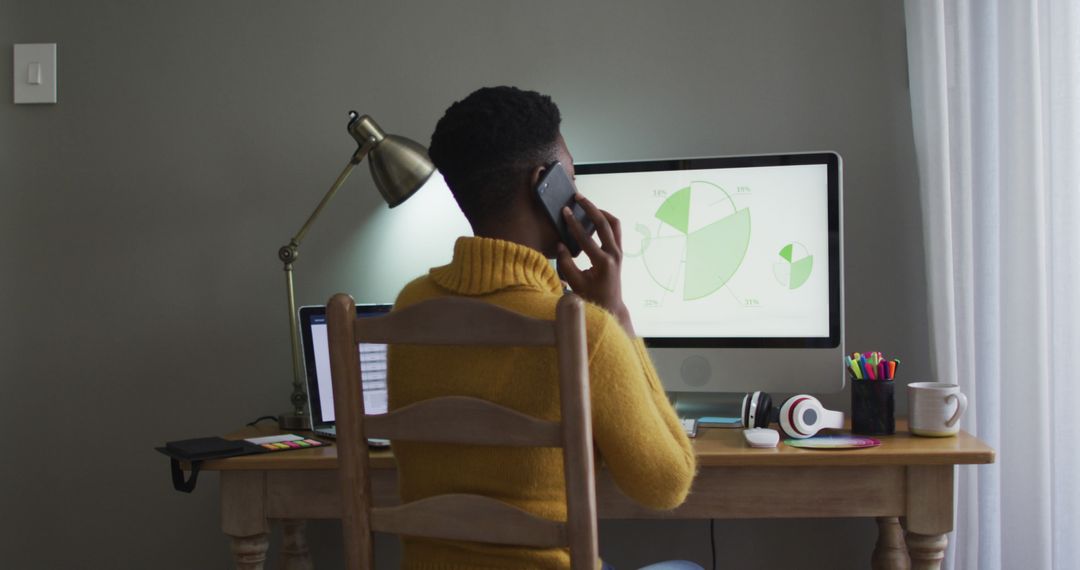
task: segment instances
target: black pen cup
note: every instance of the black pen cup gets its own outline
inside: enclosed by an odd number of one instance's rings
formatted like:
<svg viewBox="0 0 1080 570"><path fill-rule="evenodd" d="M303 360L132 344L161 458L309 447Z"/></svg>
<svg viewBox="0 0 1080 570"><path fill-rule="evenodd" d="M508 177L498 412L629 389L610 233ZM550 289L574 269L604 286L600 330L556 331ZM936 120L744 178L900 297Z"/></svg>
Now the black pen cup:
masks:
<svg viewBox="0 0 1080 570"><path fill-rule="evenodd" d="M895 433L895 416L894 380L860 380L851 380L852 432L856 434L867 435L890 435Z"/></svg>

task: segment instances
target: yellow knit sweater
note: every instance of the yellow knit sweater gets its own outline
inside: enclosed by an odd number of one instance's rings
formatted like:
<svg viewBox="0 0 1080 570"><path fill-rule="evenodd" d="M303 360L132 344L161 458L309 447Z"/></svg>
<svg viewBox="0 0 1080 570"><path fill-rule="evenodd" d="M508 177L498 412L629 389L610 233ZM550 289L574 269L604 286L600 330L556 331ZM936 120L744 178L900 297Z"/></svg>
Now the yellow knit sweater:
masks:
<svg viewBox="0 0 1080 570"><path fill-rule="evenodd" d="M626 495L654 509L672 509L684 501L696 471L693 451L662 388L641 339L630 339L612 315L596 305L587 303L586 316L594 439L602 463ZM553 348L480 348L393 346L389 353L389 405L392 410L420 400L451 394L477 396L543 419L559 419L557 372ZM542 517L566 520L561 450L550 448L510 448L437 445L401 442L394 444L403 501L412 501L435 494L459 492L482 494L508 502ZM563 288L557 274L539 251L502 240L462 237L456 242L453 261L406 285L395 302L395 310L431 298L449 295L470 295L537 318L552 319ZM474 568L568 568L568 552L560 549L537 549L405 538L403 568L421 570L444 570Z"/></svg>

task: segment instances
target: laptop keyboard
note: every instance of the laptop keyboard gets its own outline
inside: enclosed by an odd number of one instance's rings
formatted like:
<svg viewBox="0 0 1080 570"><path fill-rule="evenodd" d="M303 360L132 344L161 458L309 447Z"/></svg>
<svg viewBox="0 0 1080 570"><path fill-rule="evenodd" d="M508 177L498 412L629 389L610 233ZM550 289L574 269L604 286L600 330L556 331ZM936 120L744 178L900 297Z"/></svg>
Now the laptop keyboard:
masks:
<svg viewBox="0 0 1080 570"><path fill-rule="evenodd" d="M696 437L698 424L698 420L691 418L681 418L680 422L685 432L688 437L692 438Z"/></svg>

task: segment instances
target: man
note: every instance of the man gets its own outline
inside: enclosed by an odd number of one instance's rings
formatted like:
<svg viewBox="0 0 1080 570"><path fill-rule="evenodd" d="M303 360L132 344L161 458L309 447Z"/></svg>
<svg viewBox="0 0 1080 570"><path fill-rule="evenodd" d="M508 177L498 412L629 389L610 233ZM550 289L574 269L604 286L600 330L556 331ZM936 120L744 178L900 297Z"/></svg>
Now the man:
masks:
<svg viewBox="0 0 1080 570"><path fill-rule="evenodd" d="M593 266L585 272L577 268L533 190L545 169L558 160L572 177L574 162L560 133L560 112L549 97L510 87L482 88L448 108L431 138L430 153L476 235L457 239L451 264L436 268L404 287L394 306L400 308L431 298L452 295L471 296L534 317L552 319L564 285L548 260L556 257L561 278L585 301L594 440L602 462L625 494L651 508L672 509L684 501L695 471L695 460L690 444L661 386L641 340L635 337L632 321L621 296L620 270L622 258L619 221L579 195L577 199L597 228L598 245L565 210L563 214ZM525 348L454 348L397 346L390 349L389 401L392 410L431 397L453 394L477 396L540 418L554 419L559 416L557 370L551 351ZM554 449L445 446L401 442L395 445L403 500L410 501L440 493L469 492L495 497L543 517L566 520L561 453ZM569 561L566 550L525 548L406 538L404 544L403 568L567 568Z"/></svg>

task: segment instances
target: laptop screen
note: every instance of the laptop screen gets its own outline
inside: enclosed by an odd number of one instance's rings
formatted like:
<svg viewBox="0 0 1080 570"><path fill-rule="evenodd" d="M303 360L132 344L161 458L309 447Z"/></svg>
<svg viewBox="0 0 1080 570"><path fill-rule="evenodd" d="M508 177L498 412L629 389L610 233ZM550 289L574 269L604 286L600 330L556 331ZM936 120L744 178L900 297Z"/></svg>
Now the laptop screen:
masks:
<svg viewBox="0 0 1080 570"><path fill-rule="evenodd" d="M300 308L300 324L307 378L309 407L314 428L333 424L335 418L325 311L325 306L306 306ZM359 347L365 413L378 414L387 412L387 397L386 374L387 366L386 345L361 343ZM374 316L388 313L392 306L388 304L357 305L357 317Z"/></svg>

